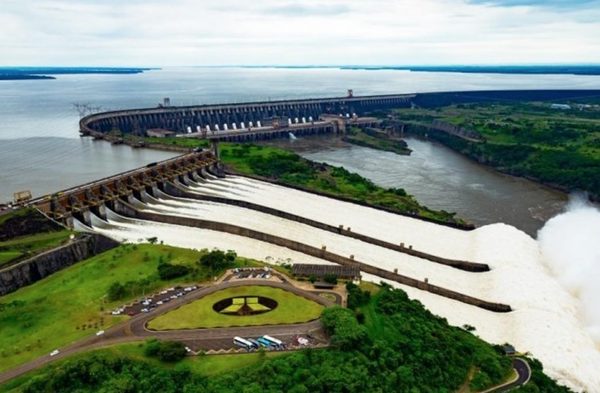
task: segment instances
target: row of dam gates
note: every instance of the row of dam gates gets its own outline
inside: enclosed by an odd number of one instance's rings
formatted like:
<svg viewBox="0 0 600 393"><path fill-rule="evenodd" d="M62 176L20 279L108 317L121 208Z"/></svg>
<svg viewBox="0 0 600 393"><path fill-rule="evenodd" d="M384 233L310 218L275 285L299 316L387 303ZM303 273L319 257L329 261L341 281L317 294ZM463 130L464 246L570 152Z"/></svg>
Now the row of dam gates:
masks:
<svg viewBox="0 0 600 393"><path fill-rule="evenodd" d="M410 106L415 95L403 94L354 97L350 91L347 97L290 100L177 107L163 106L156 108L137 109L106 112L88 115L80 120L80 134L102 138L113 133L128 134L143 136L152 135L181 134L216 140L230 140L261 139L280 136L288 132L294 132L300 134L343 132L346 125L371 126L377 121L372 118L362 118L367 114L376 110Z"/></svg>

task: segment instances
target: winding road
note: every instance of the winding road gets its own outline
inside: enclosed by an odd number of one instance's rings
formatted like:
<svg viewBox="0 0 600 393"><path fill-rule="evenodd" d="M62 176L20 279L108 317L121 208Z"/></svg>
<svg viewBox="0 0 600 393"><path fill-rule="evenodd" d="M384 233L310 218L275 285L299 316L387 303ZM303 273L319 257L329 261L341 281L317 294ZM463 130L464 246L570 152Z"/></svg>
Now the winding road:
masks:
<svg viewBox="0 0 600 393"><path fill-rule="evenodd" d="M46 355L0 374L0 384L60 359L63 359L80 352L112 345L145 340L149 338L183 341L198 348L207 349L220 349L232 347L232 338L236 336L257 337L265 334L278 337L282 339L288 339L296 335L307 334L322 330L322 326L319 319L303 323L294 324L198 329L163 331L154 331L146 329L146 324L153 318L199 299L214 292L232 287L247 286L268 286L283 289L328 307L342 301L339 294L332 293L336 298L335 302L313 292L301 289L287 282L279 282L264 280L245 280L235 281L225 281L198 289L182 297L160 306L147 313L138 314L127 320L107 329L103 335L87 337L70 345L60 349L60 353L54 356Z"/></svg>

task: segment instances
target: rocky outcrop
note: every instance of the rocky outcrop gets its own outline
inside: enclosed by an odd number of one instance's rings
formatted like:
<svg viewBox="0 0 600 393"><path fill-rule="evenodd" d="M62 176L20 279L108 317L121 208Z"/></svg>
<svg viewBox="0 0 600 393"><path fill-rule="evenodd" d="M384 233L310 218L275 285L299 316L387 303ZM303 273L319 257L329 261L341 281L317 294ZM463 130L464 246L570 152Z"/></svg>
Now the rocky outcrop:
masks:
<svg viewBox="0 0 600 393"><path fill-rule="evenodd" d="M113 248L120 244L113 240L97 234L84 234L63 246L48 251L9 267L0 271L0 296L15 291L24 286L29 285L71 265Z"/></svg>
<svg viewBox="0 0 600 393"><path fill-rule="evenodd" d="M58 224L50 220L37 210L29 208L26 208L8 213L8 217L2 217L4 218L0 224L0 241L5 241L16 237L30 235L44 232L57 231L65 229Z"/></svg>

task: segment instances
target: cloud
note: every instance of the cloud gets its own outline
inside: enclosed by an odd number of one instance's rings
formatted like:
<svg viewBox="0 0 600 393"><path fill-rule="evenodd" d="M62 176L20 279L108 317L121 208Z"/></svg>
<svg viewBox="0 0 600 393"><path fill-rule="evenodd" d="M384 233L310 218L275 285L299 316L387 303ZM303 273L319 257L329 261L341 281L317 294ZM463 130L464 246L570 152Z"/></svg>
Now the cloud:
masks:
<svg viewBox="0 0 600 393"><path fill-rule="evenodd" d="M143 0L123 1L111 0L3 0L0 15L0 65L136 65L145 66L239 64L318 64L329 65L352 64L378 65L429 64L561 63L570 62L600 63L600 7L590 0L568 8L505 6L534 2L523 0L340 0L319 1L315 0L259 0L251 2L244 0Z"/></svg>
<svg viewBox="0 0 600 393"><path fill-rule="evenodd" d="M349 12L352 10L347 5L341 4L304 5L300 3L288 3L288 4L265 8L264 12L268 14L280 15L294 17L312 16L316 15L323 16L321 15L327 16L344 14Z"/></svg>
<svg viewBox="0 0 600 393"><path fill-rule="evenodd" d="M487 4L497 6L503 6L507 7L520 6L549 7L568 8L574 9L591 6L599 6L600 1L596 0L468 0L469 3L478 4Z"/></svg>

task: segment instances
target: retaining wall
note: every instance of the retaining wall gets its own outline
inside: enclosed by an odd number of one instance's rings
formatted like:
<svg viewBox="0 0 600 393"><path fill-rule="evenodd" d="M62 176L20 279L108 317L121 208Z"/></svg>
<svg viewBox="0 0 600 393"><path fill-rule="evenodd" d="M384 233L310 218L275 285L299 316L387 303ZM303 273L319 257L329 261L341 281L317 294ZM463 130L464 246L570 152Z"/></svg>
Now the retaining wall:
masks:
<svg viewBox="0 0 600 393"><path fill-rule="evenodd" d="M22 287L33 283L69 266L103 252L112 249L120 244L113 240L97 234L85 234L65 245L38 255L4 269L0 270L0 296L17 290Z"/></svg>

